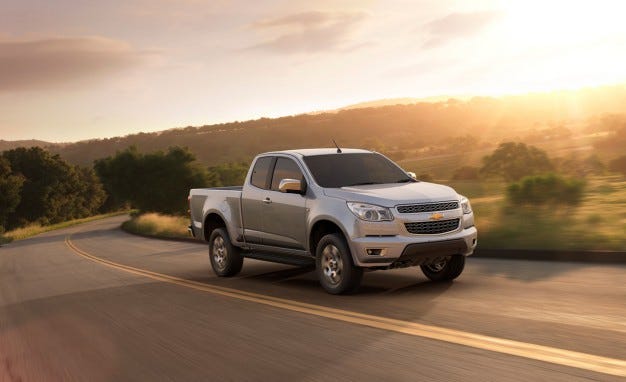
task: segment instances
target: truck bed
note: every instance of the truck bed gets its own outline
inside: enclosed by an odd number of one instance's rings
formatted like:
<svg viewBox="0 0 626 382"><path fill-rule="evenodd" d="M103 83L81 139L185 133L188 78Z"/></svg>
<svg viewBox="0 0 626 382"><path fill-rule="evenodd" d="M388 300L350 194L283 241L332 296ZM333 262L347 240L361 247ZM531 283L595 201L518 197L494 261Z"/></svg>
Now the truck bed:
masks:
<svg viewBox="0 0 626 382"><path fill-rule="evenodd" d="M199 188L190 190L193 192L196 191L200 192L207 191L209 192L214 191L227 190L238 191L242 191L243 187L244 186L225 186L227 187L223 187L203 188Z"/></svg>
<svg viewBox="0 0 626 382"><path fill-rule="evenodd" d="M238 234L242 226L241 221L240 204L243 186L231 186L227 187L203 188L191 189L190 194L190 213L193 227L201 228L203 224L203 217L206 215L203 209L205 205L211 206L223 212L228 211L229 227L234 234ZM205 203L208 198L209 202Z"/></svg>

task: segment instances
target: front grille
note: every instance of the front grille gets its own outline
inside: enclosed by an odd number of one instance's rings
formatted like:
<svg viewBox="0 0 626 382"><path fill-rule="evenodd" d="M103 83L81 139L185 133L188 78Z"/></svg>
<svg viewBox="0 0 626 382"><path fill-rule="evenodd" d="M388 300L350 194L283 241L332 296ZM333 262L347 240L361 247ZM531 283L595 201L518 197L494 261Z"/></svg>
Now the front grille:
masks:
<svg viewBox="0 0 626 382"><path fill-rule="evenodd" d="M405 226L408 231L413 234L439 234L448 232L456 230L459 226L460 218L446 220L438 221L416 222L409 223L405 223Z"/></svg>
<svg viewBox="0 0 626 382"><path fill-rule="evenodd" d="M404 205L396 207L399 213L410 213L431 212L440 211L453 210L459 208L459 203L456 201L450 201L452 202L447 202L424 204Z"/></svg>

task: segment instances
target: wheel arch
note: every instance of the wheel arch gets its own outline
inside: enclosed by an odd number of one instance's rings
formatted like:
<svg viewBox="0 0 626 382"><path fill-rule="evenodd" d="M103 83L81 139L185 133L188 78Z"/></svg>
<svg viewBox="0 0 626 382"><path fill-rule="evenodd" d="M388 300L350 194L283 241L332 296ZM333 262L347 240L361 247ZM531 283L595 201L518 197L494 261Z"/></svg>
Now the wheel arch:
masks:
<svg viewBox="0 0 626 382"><path fill-rule="evenodd" d="M203 227L204 240L208 242L211 234L215 229L220 228L225 228L230 237L230 232L228 232L228 228L225 219L219 213L215 212L209 212L206 216L204 220Z"/></svg>
<svg viewBox="0 0 626 382"><path fill-rule="evenodd" d="M326 218L321 218L313 223L310 230L308 237L308 248L311 254L314 256L316 255L317 244L322 237L328 234L336 233L341 235L345 239L349 249L350 248L348 240L348 237L340 225L336 222L330 219Z"/></svg>

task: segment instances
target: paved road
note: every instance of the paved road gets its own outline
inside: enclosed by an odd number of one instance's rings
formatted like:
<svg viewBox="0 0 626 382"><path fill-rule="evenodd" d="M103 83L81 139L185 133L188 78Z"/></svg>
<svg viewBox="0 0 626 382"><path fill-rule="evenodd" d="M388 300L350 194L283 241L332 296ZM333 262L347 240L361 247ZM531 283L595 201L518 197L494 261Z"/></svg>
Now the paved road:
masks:
<svg viewBox="0 0 626 382"><path fill-rule="evenodd" d="M622 365L626 371L626 267L565 263L470 259L463 275L452 284L431 284L414 268L366 274L359 294L348 296L332 296L322 292L311 270L247 260L241 275L230 279L215 278L210 269L204 245L139 238L120 231L121 216L45 234L0 248L0 381L61 380L242 380L246 381L341 380L442 380L524 380L618 380ZM570 353L583 358L580 367L565 366ZM480 342L503 341L495 352ZM609 373L598 371L598 365L613 362ZM542 356L543 348L557 353L556 357ZM66 244L68 234L75 250ZM471 339L463 346L465 335Z"/></svg>

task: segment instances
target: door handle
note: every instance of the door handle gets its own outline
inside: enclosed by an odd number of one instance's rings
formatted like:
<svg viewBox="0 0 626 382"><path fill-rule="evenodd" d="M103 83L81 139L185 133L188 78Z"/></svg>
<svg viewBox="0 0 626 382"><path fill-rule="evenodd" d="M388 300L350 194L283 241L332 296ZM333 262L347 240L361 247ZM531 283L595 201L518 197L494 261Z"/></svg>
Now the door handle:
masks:
<svg viewBox="0 0 626 382"><path fill-rule="evenodd" d="M271 204L272 202L270 198L268 197L266 197L263 201L263 203L267 204Z"/></svg>

